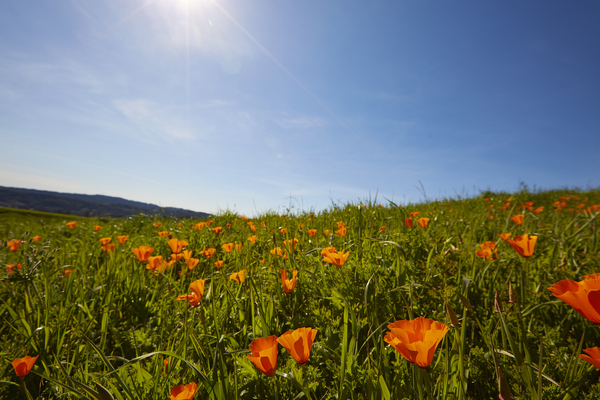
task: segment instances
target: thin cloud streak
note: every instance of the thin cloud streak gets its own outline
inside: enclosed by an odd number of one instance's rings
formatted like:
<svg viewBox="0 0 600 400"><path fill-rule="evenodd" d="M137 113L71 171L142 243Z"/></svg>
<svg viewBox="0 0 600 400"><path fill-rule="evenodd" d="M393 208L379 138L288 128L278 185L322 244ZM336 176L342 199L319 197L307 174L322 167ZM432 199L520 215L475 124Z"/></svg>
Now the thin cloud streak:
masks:
<svg viewBox="0 0 600 400"><path fill-rule="evenodd" d="M139 12L153 3L157 1L155 0L148 0L147 2L143 4L138 7L121 19L119 20L110 27L110 29L113 29L121 25Z"/></svg>
<svg viewBox="0 0 600 400"><path fill-rule="evenodd" d="M183 120L165 113L164 108L153 102L146 99L136 99L132 100L124 99L114 101L115 107L141 130L145 133L157 134L167 140L174 139L193 139L194 137L186 126L187 125Z"/></svg>
<svg viewBox="0 0 600 400"><path fill-rule="evenodd" d="M296 77L256 39L222 7L214 0L210 1L223 12L246 36L278 66L295 82L308 94L326 111L336 119L346 130L354 135L356 134L347 124L322 101Z"/></svg>

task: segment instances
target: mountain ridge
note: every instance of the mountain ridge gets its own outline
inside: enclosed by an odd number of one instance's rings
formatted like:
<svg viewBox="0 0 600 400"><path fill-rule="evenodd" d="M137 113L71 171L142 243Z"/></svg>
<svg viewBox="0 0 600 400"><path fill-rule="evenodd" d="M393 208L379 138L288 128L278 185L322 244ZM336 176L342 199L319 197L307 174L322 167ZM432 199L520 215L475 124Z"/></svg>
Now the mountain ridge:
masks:
<svg viewBox="0 0 600 400"><path fill-rule="evenodd" d="M211 214L172 207L161 207L154 204L128 200L123 198L103 195L89 195L73 193L65 193L42 190L8 187L0 186L0 207L4 207L40 211L89 217L126 217L138 214L169 216L183 218L206 218Z"/></svg>

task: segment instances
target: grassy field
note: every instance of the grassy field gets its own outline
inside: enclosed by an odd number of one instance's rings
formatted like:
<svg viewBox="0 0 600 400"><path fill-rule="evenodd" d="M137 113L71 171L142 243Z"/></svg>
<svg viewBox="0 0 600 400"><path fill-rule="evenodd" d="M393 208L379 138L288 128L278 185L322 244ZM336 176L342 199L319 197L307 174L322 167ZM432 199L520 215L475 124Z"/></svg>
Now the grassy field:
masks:
<svg viewBox="0 0 600 400"><path fill-rule="evenodd" d="M598 229L600 191L548 191L532 193L525 190L512 194L487 192L476 198L448 200L401 206L386 201L333 205L327 210L309 212L289 211L287 215L265 214L252 219L226 212L207 220L183 220L142 217L100 220L0 209L0 340L1 346L0 399L188 399L196 390L195 399L499 399L593 399L600 398L599 370L579 355L600 344L596 304L600 311L600 278L582 276L600 272ZM154 248L148 260L142 246ZM39 357L27 364L23 356Z"/></svg>

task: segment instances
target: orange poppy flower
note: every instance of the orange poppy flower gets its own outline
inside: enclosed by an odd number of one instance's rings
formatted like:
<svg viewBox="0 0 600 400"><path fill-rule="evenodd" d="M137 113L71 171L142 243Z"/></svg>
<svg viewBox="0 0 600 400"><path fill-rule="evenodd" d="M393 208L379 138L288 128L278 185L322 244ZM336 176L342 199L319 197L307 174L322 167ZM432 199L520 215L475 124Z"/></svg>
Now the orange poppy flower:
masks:
<svg viewBox="0 0 600 400"><path fill-rule="evenodd" d="M256 235L253 235L247 238L248 242L249 241L253 244L255 244L258 238Z"/></svg>
<svg viewBox="0 0 600 400"><path fill-rule="evenodd" d="M242 283L245 281L245 275L246 271L245 269L238 272L232 273L229 278L237 282Z"/></svg>
<svg viewBox="0 0 600 400"><path fill-rule="evenodd" d="M179 385L175 386L171 389L171 393L169 396L169 400L192 400L197 390L197 384L193 382L186 385Z"/></svg>
<svg viewBox="0 0 600 400"><path fill-rule="evenodd" d="M193 281L190 285L189 289L194 293L195 293L197 297L201 299L204 293L205 287L205 280L203 279L200 279Z"/></svg>
<svg viewBox="0 0 600 400"><path fill-rule="evenodd" d="M102 250L103 250L107 253L113 252L115 249L116 245L112 243L109 244L101 246Z"/></svg>
<svg viewBox="0 0 600 400"><path fill-rule="evenodd" d="M7 242L7 247L8 247L10 251L14 252L18 250L18 248L22 245L22 241L17 239L15 239Z"/></svg>
<svg viewBox="0 0 600 400"><path fill-rule="evenodd" d="M202 230L206 225L206 223L205 222L202 222L195 224L194 227L195 230Z"/></svg>
<svg viewBox="0 0 600 400"><path fill-rule="evenodd" d="M584 281L576 282L568 279L557 282L547 289L554 293L552 294L572 307L582 316L591 322L596 325L600 325L600 276L596 274L584 276Z"/></svg>
<svg viewBox="0 0 600 400"><path fill-rule="evenodd" d="M293 274L292 280L287 279L287 273L285 270L281 270L281 279L283 287L284 293L288 294L291 293L296 286L297 280L297 276L298 272L297 270L293 270L292 274Z"/></svg>
<svg viewBox="0 0 600 400"><path fill-rule="evenodd" d="M186 295L181 295L176 298L180 301L183 300L187 300L191 308L195 308L199 306L201 300L204 293L205 285L205 279L198 279L190 284L189 289L190 293Z"/></svg>
<svg viewBox="0 0 600 400"><path fill-rule="evenodd" d="M522 224L524 218L524 214L519 214L511 217L510 219L517 224L520 225Z"/></svg>
<svg viewBox="0 0 600 400"><path fill-rule="evenodd" d="M66 225L67 226L71 229L74 229L78 224L79 223L74 221L72 222L67 222Z"/></svg>
<svg viewBox="0 0 600 400"><path fill-rule="evenodd" d="M237 252L241 252L243 245L241 244L237 244L235 245L235 249Z"/></svg>
<svg viewBox="0 0 600 400"><path fill-rule="evenodd" d="M223 265L224 261L223 260L219 260L219 261L214 262L214 264L219 270Z"/></svg>
<svg viewBox="0 0 600 400"><path fill-rule="evenodd" d="M154 222L153 225L157 228L162 226L162 223L160 222Z"/></svg>
<svg viewBox="0 0 600 400"><path fill-rule="evenodd" d="M35 242L41 241L42 237L38 235L37 236L33 236L32 239Z"/></svg>
<svg viewBox="0 0 600 400"><path fill-rule="evenodd" d="M508 239L505 241L510 244L516 252L523 257L529 258L533 253L535 245L537 240L537 236L530 236L527 234L519 236L515 236L514 240Z"/></svg>
<svg viewBox="0 0 600 400"><path fill-rule="evenodd" d="M491 241L487 241L484 243L479 245L481 248L481 250L476 250L475 253L478 257L485 259L495 260L497 257L497 252L495 249L496 243Z"/></svg>
<svg viewBox="0 0 600 400"><path fill-rule="evenodd" d="M293 331L288 331L282 335L277 340L277 342L282 345L299 364L303 364L307 362L309 358L312 345L318 331L309 327L304 328L300 328Z"/></svg>
<svg viewBox="0 0 600 400"><path fill-rule="evenodd" d="M346 227L344 222L342 221L338 221L336 224L338 229Z"/></svg>
<svg viewBox="0 0 600 400"><path fill-rule="evenodd" d="M15 266L19 271L22 267L22 264L16 264L16 267L14 263L10 263L12 264L8 264L7 268L6 266L7 273L12 274L14 270Z"/></svg>
<svg viewBox="0 0 600 400"><path fill-rule="evenodd" d="M327 229L325 229L324 232L325 235L328 236L330 234L331 230Z"/></svg>
<svg viewBox="0 0 600 400"><path fill-rule="evenodd" d="M250 222L247 223L252 232L254 232L258 229L257 228L254 223Z"/></svg>
<svg viewBox="0 0 600 400"><path fill-rule="evenodd" d="M158 234L159 236L164 238L169 236L169 232L167 231L162 231L158 232Z"/></svg>
<svg viewBox="0 0 600 400"><path fill-rule="evenodd" d="M538 207L536 208L532 211L536 214L537 214L541 213L544 209L544 207Z"/></svg>
<svg viewBox="0 0 600 400"><path fill-rule="evenodd" d="M600 211L600 205L590 205L592 206L588 206L586 210L587 210L587 212L591 214L594 211Z"/></svg>
<svg viewBox="0 0 600 400"><path fill-rule="evenodd" d="M106 238L102 238L99 240L102 245L105 246L109 244L112 240L112 238L110 237L104 237Z"/></svg>
<svg viewBox="0 0 600 400"><path fill-rule="evenodd" d="M345 237L347 234L347 228L345 227L341 227L335 231L336 234L342 237Z"/></svg>
<svg viewBox="0 0 600 400"><path fill-rule="evenodd" d="M405 226L409 228L412 228L413 226L413 220L410 218L405 218Z"/></svg>
<svg viewBox="0 0 600 400"><path fill-rule="evenodd" d="M65 269L64 271L64 275L65 277L69 277L72 272L72 269Z"/></svg>
<svg viewBox="0 0 600 400"><path fill-rule="evenodd" d="M276 373L277 361L277 350L278 344L276 334L266 338L260 338L256 339L251 343L249 348L253 355L247 355L247 358L264 374L269 377L273 377Z"/></svg>
<svg viewBox="0 0 600 400"><path fill-rule="evenodd" d="M159 273L161 269L164 270L164 264L167 263L163 260L162 256L158 255L160 256L151 256L147 257L148 265L147 263L146 269L154 271L155 270L159 270Z"/></svg>
<svg viewBox="0 0 600 400"><path fill-rule="evenodd" d="M336 250L334 246L330 246L323 248L321 251L321 255L324 256L325 256L331 253L336 253Z"/></svg>
<svg viewBox="0 0 600 400"><path fill-rule="evenodd" d="M409 213L411 217L414 217L412 218L419 216L421 212L419 211L415 211L417 212L411 212Z"/></svg>
<svg viewBox="0 0 600 400"><path fill-rule="evenodd" d="M286 253L285 255L280 247L276 247L276 248L270 250L270 254L277 255L282 257L286 255Z"/></svg>
<svg viewBox="0 0 600 400"><path fill-rule="evenodd" d="M316 235L317 231L317 229L310 229L307 231L310 236L313 237Z"/></svg>
<svg viewBox="0 0 600 400"><path fill-rule="evenodd" d="M420 218L417 220L417 224L423 228L427 227L429 220L429 218Z"/></svg>
<svg viewBox="0 0 600 400"><path fill-rule="evenodd" d="M216 249L214 248L208 248L204 250L200 253L203 255L208 259L212 257L216 251Z"/></svg>
<svg viewBox="0 0 600 400"><path fill-rule="evenodd" d="M283 234L287 234L287 228L283 228L279 231Z"/></svg>
<svg viewBox="0 0 600 400"><path fill-rule="evenodd" d="M126 242L129 238L129 236L125 235L119 235L121 236L117 236L117 241L118 239L119 244L125 244Z"/></svg>
<svg viewBox="0 0 600 400"><path fill-rule="evenodd" d="M181 252L181 256L187 261L191 258L193 251L189 250L185 250Z"/></svg>
<svg viewBox="0 0 600 400"><path fill-rule="evenodd" d="M187 265L189 270L191 270L195 268L198 264L200 260L196 258L191 258L191 257L185 261Z"/></svg>
<svg viewBox="0 0 600 400"><path fill-rule="evenodd" d="M389 332L385 336L384 340L393 347L407 360L411 363L415 363L419 367L425 369L431 364L435 350L442 339L449 329L445 324L422 317L419 317L413 320L400 320L388 325Z"/></svg>
<svg viewBox="0 0 600 400"><path fill-rule="evenodd" d="M291 252L298 242L298 239L296 238L291 239L293 240L284 240L283 242L284 246L286 246Z"/></svg>
<svg viewBox="0 0 600 400"><path fill-rule="evenodd" d="M98 225L94 225L93 227L94 231L98 231L102 229L102 227Z"/></svg>
<svg viewBox="0 0 600 400"><path fill-rule="evenodd" d="M155 249L149 246L140 246L137 248L132 249L132 251L136 256L140 262L143 262L148 261L149 256L151 255L154 250Z"/></svg>
<svg viewBox="0 0 600 400"><path fill-rule="evenodd" d="M12 363L14 369L17 375L22 378L26 376L32 369L39 355L34 357L28 356L22 357L24 358L19 358L15 359Z"/></svg>
<svg viewBox="0 0 600 400"><path fill-rule="evenodd" d="M171 259L175 262L176 262L182 259L183 258L183 254L177 254L173 253L172 255L171 253Z"/></svg>
<svg viewBox="0 0 600 400"><path fill-rule="evenodd" d="M500 233L499 235L503 241L505 241L509 240L512 235L511 233Z"/></svg>
<svg viewBox="0 0 600 400"><path fill-rule="evenodd" d="M234 243L227 243L221 246L224 251L228 253L229 253L233 250L234 246Z"/></svg>
<svg viewBox="0 0 600 400"><path fill-rule="evenodd" d="M336 252L331 252L324 255L323 261L335 265L339 267L343 266L347 259L350 253L348 252L344 253L343 249L342 251Z"/></svg>
<svg viewBox="0 0 600 400"><path fill-rule="evenodd" d="M188 242L184 240L180 240L175 238L168 240L168 243L173 253L178 254L182 252L184 247L188 246Z"/></svg>
<svg viewBox="0 0 600 400"><path fill-rule="evenodd" d="M583 354L579 355L579 359L580 358L595 366L598 369L600 369L600 348L598 347L595 347L591 348L584 349L584 350L588 355Z"/></svg>
<svg viewBox="0 0 600 400"><path fill-rule="evenodd" d="M211 228L211 231L217 235L219 235L221 232L223 228L221 227L213 227L215 228Z"/></svg>

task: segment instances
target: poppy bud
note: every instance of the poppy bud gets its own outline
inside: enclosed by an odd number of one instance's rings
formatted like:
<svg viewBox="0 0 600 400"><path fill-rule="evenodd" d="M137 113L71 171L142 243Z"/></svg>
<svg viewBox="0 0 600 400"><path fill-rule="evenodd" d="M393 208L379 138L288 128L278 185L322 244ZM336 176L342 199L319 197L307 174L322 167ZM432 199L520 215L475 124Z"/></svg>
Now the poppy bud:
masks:
<svg viewBox="0 0 600 400"><path fill-rule="evenodd" d="M447 312L451 322L451 326L455 328L459 326L461 324L460 323L454 311L450 305L446 300L445 301L444 299L447 311Z"/></svg>
<svg viewBox="0 0 600 400"><path fill-rule="evenodd" d="M495 299L494 303L495 307L495 312L501 312L503 311L502 307L502 303L498 292L499 291L495 290Z"/></svg>
<svg viewBox="0 0 600 400"><path fill-rule="evenodd" d="M513 283L509 282L509 303L516 303L517 301L516 293L515 292L512 286L512 284Z"/></svg>

